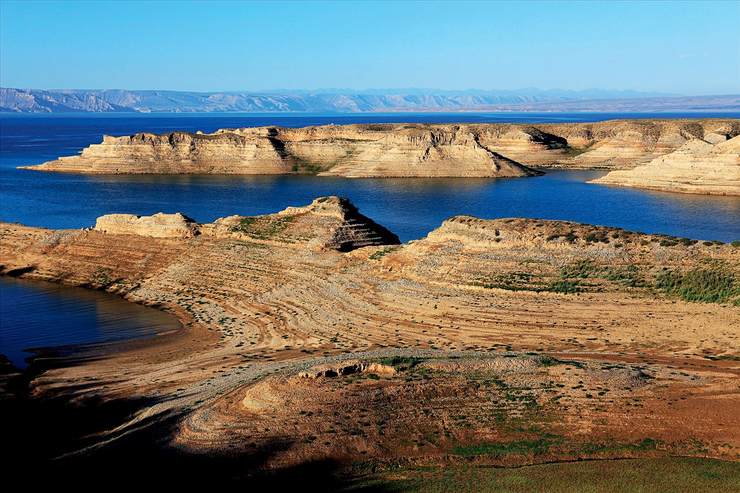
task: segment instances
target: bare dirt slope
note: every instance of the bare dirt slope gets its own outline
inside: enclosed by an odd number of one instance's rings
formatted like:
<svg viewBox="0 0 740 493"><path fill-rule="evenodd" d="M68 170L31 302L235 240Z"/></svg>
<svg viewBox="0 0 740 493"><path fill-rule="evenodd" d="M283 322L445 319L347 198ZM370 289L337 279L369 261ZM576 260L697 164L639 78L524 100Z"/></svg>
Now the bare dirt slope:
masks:
<svg viewBox="0 0 740 493"><path fill-rule="evenodd" d="M234 217L192 227L195 234L171 237L90 230L52 230L0 224L1 273L106 290L174 313L184 322L184 331L107 357L45 371L30 383L36 397L59 396L83 403L87 400L147 399L130 420L98 436L101 444L174 414L180 417L169 445L195 453L251 454L269 447L265 467L280 467L318 460L431 463L470 462L509 465L565 459L678 454L738 459L738 365L740 250L732 246L565 222L518 219L482 220L470 217L453 217L424 239L403 244L340 198L320 198L309 205L255 218Z"/></svg>

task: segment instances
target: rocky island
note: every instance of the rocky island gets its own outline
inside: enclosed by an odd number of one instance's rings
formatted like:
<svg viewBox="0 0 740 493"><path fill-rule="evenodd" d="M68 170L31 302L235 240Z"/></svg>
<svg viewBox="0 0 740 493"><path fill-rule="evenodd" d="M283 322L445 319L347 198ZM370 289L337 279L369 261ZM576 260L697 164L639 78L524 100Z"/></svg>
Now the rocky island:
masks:
<svg viewBox="0 0 740 493"><path fill-rule="evenodd" d="M64 157L27 169L79 173L120 174L317 174L323 176L368 177L518 177L538 175L534 167L595 168L616 169L633 167L674 151L690 140L722 141L740 135L740 121L731 119L698 119L694 120L622 120L590 123L536 124L391 124L333 125L299 128L264 127L219 130L211 134L178 132L160 135L145 133L119 137L105 136L102 142L85 148L79 156Z"/></svg>
<svg viewBox="0 0 740 493"><path fill-rule="evenodd" d="M690 140L675 151L655 159L649 163L629 170L614 170L603 177L592 181L592 183L633 187L677 192L714 195L729 195L740 196L740 137L734 137L728 140L717 139L712 142L698 139Z"/></svg>
<svg viewBox="0 0 740 493"><path fill-rule="evenodd" d="M529 219L483 220L466 216L452 217L423 239L404 244L343 199L323 196L306 205L256 217L232 216L201 225L180 214L102 216L93 229L55 230L0 223L0 274L100 289L170 312L182 321L183 330L97 357L39 367L27 383L30 402L73 402L77 419L105 407L119 422L84 420L77 441L54 443L69 426L61 413L45 413L29 425L55 447L63 468L141 436L144 443L174 451L176 457L223 457L230 474L253 474L253 470L284 471L305 464L363 465L383 475L407 466L517 465L610 458L656 458L677 455L738 460L740 407L737 390L740 322L740 249L731 245L566 222ZM162 468L138 447L136 467ZM23 411L2 425L23 429Z"/></svg>

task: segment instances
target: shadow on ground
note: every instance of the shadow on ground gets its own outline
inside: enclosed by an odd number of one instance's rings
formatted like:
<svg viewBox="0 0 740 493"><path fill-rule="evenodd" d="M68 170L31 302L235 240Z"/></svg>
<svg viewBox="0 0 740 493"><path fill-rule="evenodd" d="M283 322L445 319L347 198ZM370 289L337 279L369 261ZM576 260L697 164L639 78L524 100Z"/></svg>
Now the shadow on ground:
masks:
<svg viewBox="0 0 740 493"><path fill-rule="evenodd" d="M106 487L132 486L149 488L155 486L190 488L197 487L238 486L250 491L342 491L373 492L387 491L381 486L357 486L347 474L343 464L329 460L305 463L298 466L269 471L263 466L277 453L291 447L292 442L284 440L264 444L259 449L229 454L195 454L171 447L169 443L181 416L171 415L144 422L136 429L103 446L91 446L99 443L101 431L110 430L129 419L135 412L156 402L152 400L118 400L110 401L87 397L81 403L69 398L70 393L83 387L65 388L63 395L56 397L37 398L30 395L28 383L43 369L32 366L22 373L6 370L0 390L0 434L6 456L3 467L6 484L23 484L34 489L45 486Z"/></svg>

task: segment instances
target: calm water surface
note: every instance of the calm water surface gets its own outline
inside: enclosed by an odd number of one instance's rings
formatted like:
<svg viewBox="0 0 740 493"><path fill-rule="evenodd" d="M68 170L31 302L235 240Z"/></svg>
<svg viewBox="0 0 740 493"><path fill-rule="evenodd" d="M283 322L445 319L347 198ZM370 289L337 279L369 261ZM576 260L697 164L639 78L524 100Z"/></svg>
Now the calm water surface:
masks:
<svg viewBox="0 0 740 493"><path fill-rule="evenodd" d="M637 117L630 114L463 114L271 115L67 115L30 116L0 115L0 220L54 228L77 228L92 225L98 215L117 212L144 214L179 211L202 222L233 214L253 215L278 211L289 205L302 205L321 195L348 196L364 213L395 232L404 241L423 237L449 216L467 214L483 218L524 217L566 220L621 227L632 230L725 241L740 239L740 198L698 196L607 187L584 183L604 172L586 171L549 171L546 176L524 179L355 179L303 177L167 176L81 176L17 170L16 166L40 163L64 155L74 155L87 145L99 142L103 134L126 135L140 131L161 132L180 130L210 132L219 128L266 125L299 126L335 123L414 122L571 122ZM119 316L98 308L102 302L83 297L77 289L67 296L67 289L4 280L1 284L0 351L18 363L22 348L98 341L114 332L123 338L138 334L135 326L146 332L152 325L128 314ZM643 115L639 117L740 117L736 114ZM18 303L21 299L36 300L31 304ZM130 304L114 298L116 306Z"/></svg>
<svg viewBox="0 0 740 493"><path fill-rule="evenodd" d="M2 315L0 322L0 350L16 367L23 368L30 354L26 349L54 346L81 344L96 344L138 337L144 337L178 329L181 325L173 316L152 308L138 305L108 294L81 288L64 287L50 283L0 277L0 311Z"/></svg>

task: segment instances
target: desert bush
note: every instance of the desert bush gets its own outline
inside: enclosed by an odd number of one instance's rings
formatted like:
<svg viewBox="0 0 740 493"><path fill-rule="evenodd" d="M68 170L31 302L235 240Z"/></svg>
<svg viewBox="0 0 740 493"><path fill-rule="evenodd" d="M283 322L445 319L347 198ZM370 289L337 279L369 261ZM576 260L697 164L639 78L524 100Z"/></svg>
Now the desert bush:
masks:
<svg viewBox="0 0 740 493"><path fill-rule="evenodd" d="M570 294L579 293L583 291L582 287L578 281L561 280L557 280L550 284L547 290L552 292L559 293Z"/></svg>
<svg viewBox="0 0 740 493"><path fill-rule="evenodd" d="M656 275L655 287L668 295L677 296L687 301L721 303L733 300L737 303L737 299L740 295L740 284L734 273L723 263L716 263L709 266L692 269L685 272L681 272L674 270L666 270Z"/></svg>

